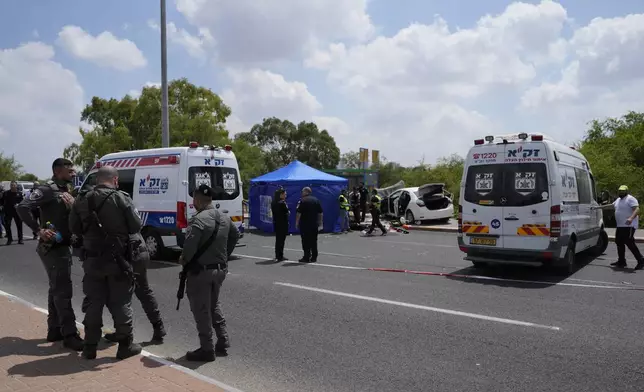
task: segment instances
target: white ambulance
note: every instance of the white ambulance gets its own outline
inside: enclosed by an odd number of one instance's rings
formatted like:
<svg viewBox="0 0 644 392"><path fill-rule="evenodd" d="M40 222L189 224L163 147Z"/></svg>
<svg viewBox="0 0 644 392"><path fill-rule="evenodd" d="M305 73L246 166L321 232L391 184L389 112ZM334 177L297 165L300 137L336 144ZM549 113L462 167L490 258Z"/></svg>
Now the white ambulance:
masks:
<svg viewBox="0 0 644 392"><path fill-rule="evenodd" d="M188 147L176 147L129 151L108 154L100 158L88 174L81 188L86 189L96 184L96 171L104 165L114 166L119 172L119 188L130 194L143 222L143 234L152 258L158 258L164 248L183 245L188 218L196 213L192 199L193 192L200 184L207 184L214 189L213 205L230 216L243 233L242 187L237 160L230 145L221 148L210 146L201 146L196 142L191 142Z"/></svg>
<svg viewBox="0 0 644 392"><path fill-rule="evenodd" d="M458 220L458 243L461 251L466 253L465 259L478 266L494 263L504 263L534 265L551 265L566 273L573 273L577 253L588 250L600 254L604 252L608 243L601 210L593 210L592 206L598 206L594 179L589 164L582 154L570 147L564 146L541 134L521 134L488 137L475 141L467 156L462 179Z"/></svg>

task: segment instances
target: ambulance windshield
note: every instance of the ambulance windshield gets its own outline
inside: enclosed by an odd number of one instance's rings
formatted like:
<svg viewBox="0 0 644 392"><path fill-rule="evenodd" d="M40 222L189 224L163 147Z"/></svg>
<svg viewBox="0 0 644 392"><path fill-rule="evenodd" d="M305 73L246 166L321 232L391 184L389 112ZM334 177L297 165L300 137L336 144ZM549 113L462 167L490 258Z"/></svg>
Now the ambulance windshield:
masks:
<svg viewBox="0 0 644 392"><path fill-rule="evenodd" d="M509 164L476 165L468 167L464 197L465 201L486 206L511 207L533 205L549 200L547 171L545 163L513 163Z"/></svg>
<svg viewBox="0 0 644 392"><path fill-rule="evenodd" d="M218 167L204 166L202 167L191 167L189 170L189 194L192 198L194 190L202 184L210 186L214 190L213 200L233 200L240 196L239 179L239 175L237 169L228 167Z"/></svg>

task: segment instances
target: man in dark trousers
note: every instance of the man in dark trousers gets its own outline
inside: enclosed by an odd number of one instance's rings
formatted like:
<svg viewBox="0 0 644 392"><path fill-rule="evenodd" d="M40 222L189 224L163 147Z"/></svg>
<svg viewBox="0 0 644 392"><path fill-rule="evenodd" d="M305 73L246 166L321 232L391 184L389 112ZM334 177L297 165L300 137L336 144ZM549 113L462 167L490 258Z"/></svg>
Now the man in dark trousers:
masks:
<svg viewBox="0 0 644 392"><path fill-rule="evenodd" d="M187 353L185 358L189 361L210 362L215 360L217 355L226 357L230 342L220 302L220 292L228 271L228 258L234 249L239 238L239 231L230 218L213 207L212 203L213 195L213 190L203 183L194 192L193 200L197 213L190 218L180 262L187 270L186 292L195 321L201 347ZM213 328L217 339L216 343L213 342Z"/></svg>
<svg viewBox="0 0 644 392"><path fill-rule="evenodd" d="M275 261L285 261L288 259L284 257L284 251L285 241L288 234L290 212L286 203L286 192L283 188L279 188L275 193L273 198L271 207L272 213L273 225L276 238L275 239Z"/></svg>
<svg viewBox="0 0 644 392"><path fill-rule="evenodd" d="M118 170L110 165L99 168L96 178L97 184L87 195L79 196L72 209L69 220L69 225L72 233L83 238L84 263L83 290L86 297L83 303L85 334L83 357L87 359L96 359L97 347L102 335L102 324L103 308L107 307L113 318L119 344L116 355L117 359L125 359L139 354L142 350L140 345L133 343L133 324L132 297L134 289L134 277L132 273L132 255L129 237L140 232L142 223L130 197L126 192L118 190Z"/></svg>
<svg viewBox="0 0 644 392"><path fill-rule="evenodd" d="M360 207L361 197L357 187L353 187L353 189L349 196L350 203L351 207L351 210L353 214L354 223L357 225L361 222L360 213Z"/></svg>
<svg viewBox="0 0 644 392"><path fill-rule="evenodd" d="M361 182L359 187L360 201L360 205L361 215L360 222L364 222L366 218L367 208L368 203L370 198L368 189L365 187L364 183Z"/></svg>
<svg viewBox="0 0 644 392"><path fill-rule="evenodd" d="M39 241L36 250L46 270L49 285L48 298L48 315L47 322L48 326L47 341L53 342L62 340L65 347L78 351L83 350L83 342L78 333L75 314L72 305L73 287L71 277L72 256L71 245L71 232L69 228L69 214L74 203L74 199L69 192L70 185L75 174L72 162L63 158L58 158L52 163L53 178L31 192L30 196L18 205L17 212L28 227L33 231L38 233ZM40 224L50 222L54 227L40 227L32 214L33 208L39 208L41 214Z"/></svg>
<svg viewBox="0 0 644 392"><path fill-rule="evenodd" d="M312 191L310 187L306 187L302 189L302 197L298 203L297 207L296 222L296 228L301 232L302 244L304 256L298 261L302 263L316 262L318 255L317 241L318 233L323 221L323 212L321 204L317 198L312 195Z"/></svg>
<svg viewBox="0 0 644 392"><path fill-rule="evenodd" d="M13 241L12 221L15 221L18 239L18 244L23 244L23 222L17 212L16 207L23 200L23 196L22 192L18 190L17 182L12 181L9 190L4 192L3 198L3 202L5 218L5 226L7 237L6 245L11 245Z"/></svg>
<svg viewBox="0 0 644 392"><path fill-rule="evenodd" d="M377 194L377 190L373 188L372 195L370 202L370 209L372 218L372 222L370 227L366 234L369 235L374 231L376 226L382 231L383 236L387 234L387 232L380 220L381 197Z"/></svg>

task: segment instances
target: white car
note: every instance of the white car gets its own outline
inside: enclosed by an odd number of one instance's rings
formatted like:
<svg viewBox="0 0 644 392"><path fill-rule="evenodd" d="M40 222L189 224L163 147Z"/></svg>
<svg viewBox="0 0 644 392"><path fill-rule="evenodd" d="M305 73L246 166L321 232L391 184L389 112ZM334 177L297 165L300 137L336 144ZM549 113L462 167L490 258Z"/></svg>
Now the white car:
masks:
<svg viewBox="0 0 644 392"><path fill-rule="evenodd" d="M397 218L404 218L407 223L421 224L425 221L436 221L447 222L454 216L454 209L451 194L444 190L444 184L429 184L419 187L414 187L404 188L396 190L387 196L383 198L381 209L385 216Z"/></svg>

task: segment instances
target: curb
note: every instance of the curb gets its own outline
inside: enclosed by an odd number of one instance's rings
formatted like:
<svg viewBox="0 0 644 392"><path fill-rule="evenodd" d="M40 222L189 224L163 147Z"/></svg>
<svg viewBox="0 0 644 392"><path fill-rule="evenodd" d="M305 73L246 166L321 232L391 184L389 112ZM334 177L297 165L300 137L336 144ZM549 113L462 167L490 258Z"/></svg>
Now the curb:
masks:
<svg viewBox="0 0 644 392"><path fill-rule="evenodd" d="M449 227L427 226L423 226L405 225L404 228L410 231L419 231L438 232L451 233L455 233L459 230L454 227ZM635 240L636 243L644 243L644 237L636 237ZM609 242L615 242L615 237L608 235Z"/></svg>
<svg viewBox="0 0 644 392"><path fill-rule="evenodd" d="M160 364L176 370L195 378L222 389L227 392L242 392L242 391L217 380L211 378L198 373L194 370L188 368L177 364L173 362L160 357L145 350L142 350L140 356L148 358ZM0 290L0 296L4 297L22 304L31 309L43 314L47 315L48 311L28 301L7 292ZM83 329L83 324L77 321L76 323L79 329Z"/></svg>

